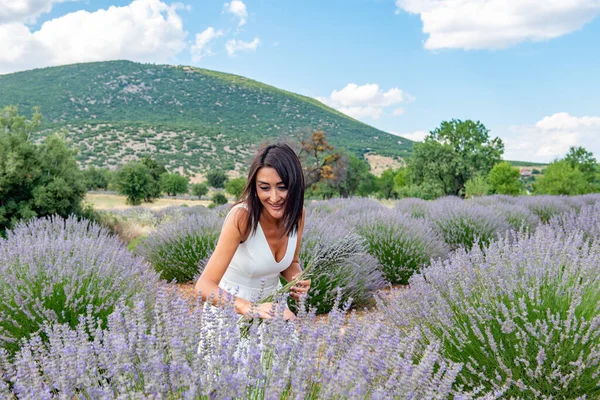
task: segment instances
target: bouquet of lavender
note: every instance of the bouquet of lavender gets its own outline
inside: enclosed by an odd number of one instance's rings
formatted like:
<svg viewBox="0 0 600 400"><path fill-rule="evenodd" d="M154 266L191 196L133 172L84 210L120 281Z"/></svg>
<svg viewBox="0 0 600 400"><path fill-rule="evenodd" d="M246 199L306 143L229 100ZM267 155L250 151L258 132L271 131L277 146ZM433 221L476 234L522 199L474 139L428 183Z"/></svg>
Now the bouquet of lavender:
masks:
<svg viewBox="0 0 600 400"><path fill-rule="evenodd" d="M315 247L308 263L298 276L284 285L276 291L258 301L257 304L273 302L286 297L292 287L300 281L311 279L321 271L333 268L337 265L344 263L352 256L366 251L366 244L364 239L353 230L337 241L321 245ZM247 337L251 325L247 322L246 317L240 317L242 337ZM262 323L262 319L257 319L256 323Z"/></svg>

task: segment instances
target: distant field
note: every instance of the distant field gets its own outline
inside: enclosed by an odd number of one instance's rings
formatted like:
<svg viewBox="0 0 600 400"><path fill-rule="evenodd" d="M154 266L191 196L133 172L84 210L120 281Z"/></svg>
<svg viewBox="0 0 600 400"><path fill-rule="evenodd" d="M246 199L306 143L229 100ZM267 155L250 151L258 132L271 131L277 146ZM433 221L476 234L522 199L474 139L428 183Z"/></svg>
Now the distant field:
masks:
<svg viewBox="0 0 600 400"><path fill-rule="evenodd" d="M524 161L515 161L505 160L508 162L512 165L514 166L521 167L544 167L548 165L548 163L540 163Z"/></svg>
<svg viewBox="0 0 600 400"><path fill-rule="evenodd" d="M87 193L85 201L91 204L96 210L121 209L126 209L134 206L126 204L126 200L125 196L110 194ZM159 209L171 206L180 206L185 204L189 206L194 206L201 205L206 207L212 202L208 199L198 200L190 200L162 198L156 200L152 203L143 203L140 207L155 209Z"/></svg>

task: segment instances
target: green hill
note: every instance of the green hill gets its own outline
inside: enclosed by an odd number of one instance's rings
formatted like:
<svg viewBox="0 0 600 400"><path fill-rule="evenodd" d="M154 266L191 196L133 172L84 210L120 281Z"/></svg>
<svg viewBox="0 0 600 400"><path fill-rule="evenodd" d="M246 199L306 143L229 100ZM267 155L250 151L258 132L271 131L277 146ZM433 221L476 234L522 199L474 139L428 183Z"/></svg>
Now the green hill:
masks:
<svg viewBox="0 0 600 400"><path fill-rule="evenodd" d="M323 130L332 144L358 154L369 152L392 157L404 157L410 155L413 142L379 130L351 118L311 98L289 92L239 76L185 66L143 64L126 61L111 61L46 68L0 76L0 107L7 105L18 105L22 114L31 113L33 106L39 106L44 117L44 129L38 134L39 138L58 128L65 128L67 136L80 148L79 160L82 164L112 167L150 152L170 168L192 173L214 168L235 169L246 165L248 157L261 142L287 136L295 136L299 131Z"/></svg>

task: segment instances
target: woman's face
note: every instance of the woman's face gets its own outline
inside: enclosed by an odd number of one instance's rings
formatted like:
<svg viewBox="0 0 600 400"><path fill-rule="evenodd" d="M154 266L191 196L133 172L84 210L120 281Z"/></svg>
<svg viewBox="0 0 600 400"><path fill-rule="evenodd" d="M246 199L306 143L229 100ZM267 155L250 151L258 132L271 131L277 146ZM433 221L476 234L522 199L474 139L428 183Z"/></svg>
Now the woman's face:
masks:
<svg viewBox="0 0 600 400"><path fill-rule="evenodd" d="M288 190L275 169L270 167L263 167L258 170L256 177L256 188L258 196L263 206L265 211L269 213L273 218L278 219L283 218Z"/></svg>

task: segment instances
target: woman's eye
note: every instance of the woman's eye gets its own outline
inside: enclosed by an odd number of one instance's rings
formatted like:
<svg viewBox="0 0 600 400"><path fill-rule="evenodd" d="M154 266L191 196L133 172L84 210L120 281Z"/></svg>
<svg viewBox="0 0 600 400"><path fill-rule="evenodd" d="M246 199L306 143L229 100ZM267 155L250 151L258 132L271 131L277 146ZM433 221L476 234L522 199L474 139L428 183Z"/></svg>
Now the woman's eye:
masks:
<svg viewBox="0 0 600 400"><path fill-rule="evenodd" d="M278 190L282 191L286 191L287 189L287 187L278 187Z"/></svg>
<svg viewBox="0 0 600 400"><path fill-rule="evenodd" d="M261 190L266 191L270 189L269 187L260 187Z"/></svg>

